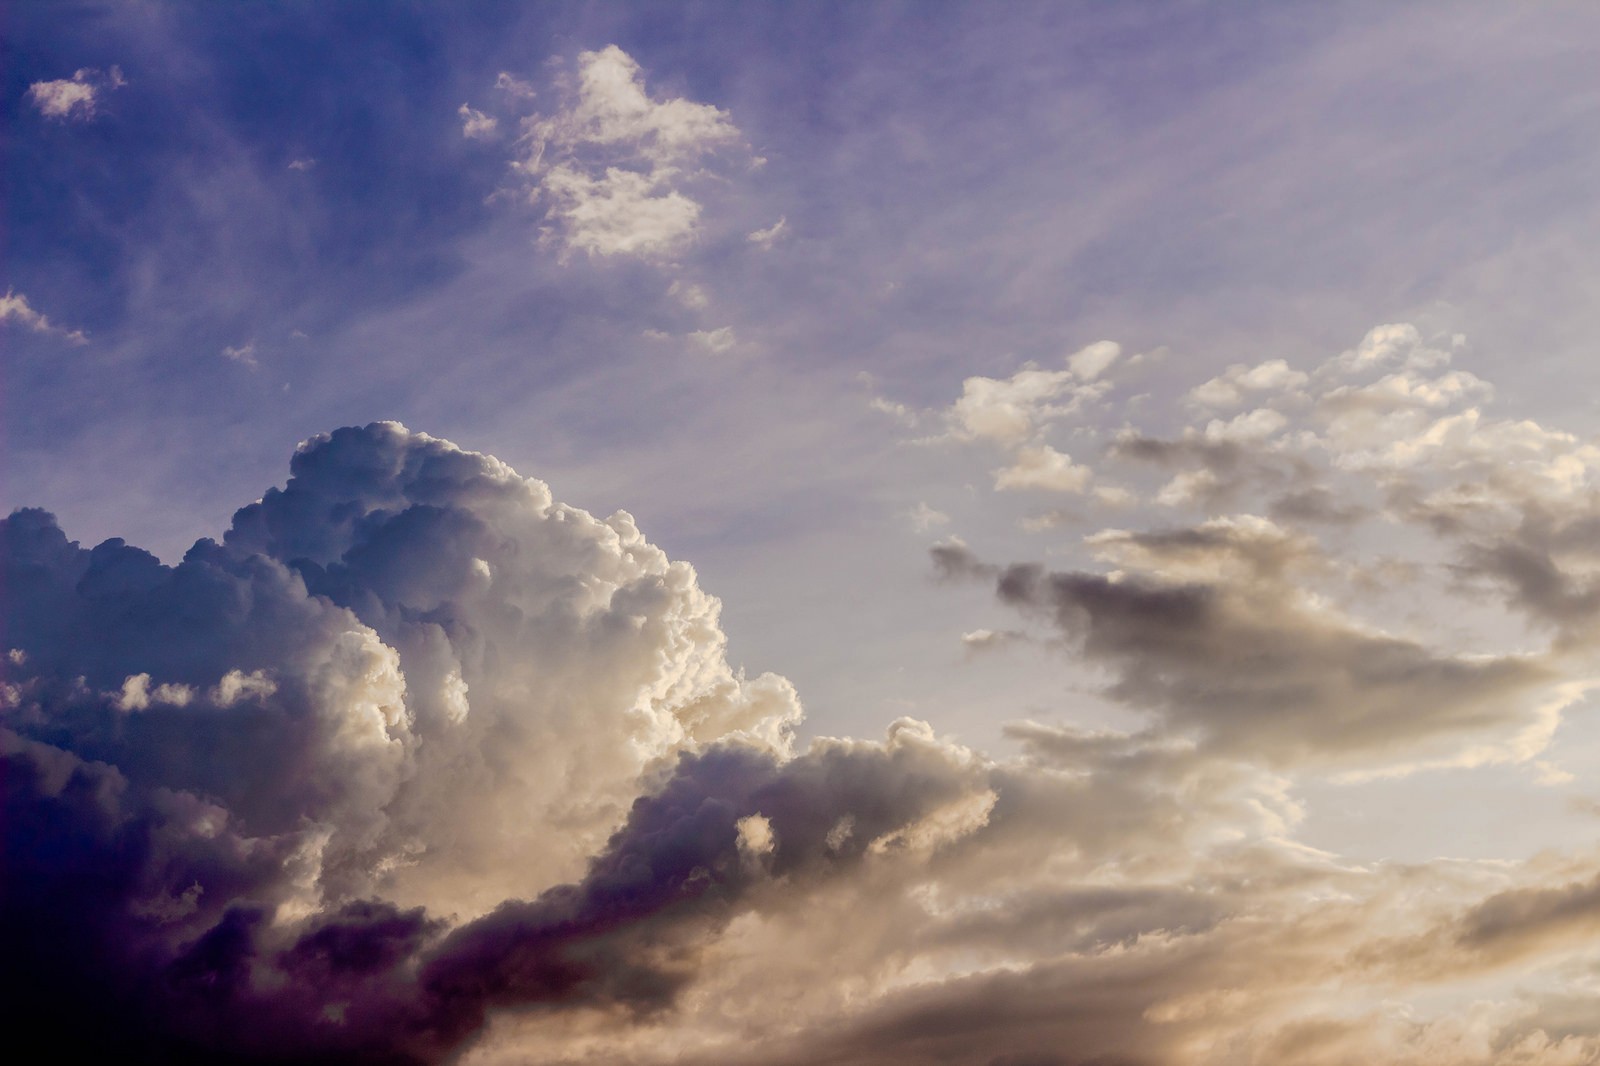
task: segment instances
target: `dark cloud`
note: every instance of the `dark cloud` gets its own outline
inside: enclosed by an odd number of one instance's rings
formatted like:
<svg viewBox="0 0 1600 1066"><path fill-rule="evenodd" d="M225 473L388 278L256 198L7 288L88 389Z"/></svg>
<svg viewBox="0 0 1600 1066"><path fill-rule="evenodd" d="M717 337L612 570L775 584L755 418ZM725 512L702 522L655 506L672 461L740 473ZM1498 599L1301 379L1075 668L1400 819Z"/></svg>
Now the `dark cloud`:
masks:
<svg viewBox="0 0 1600 1066"><path fill-rule="evenodd" d="M185 838L160 810L138 808L117 771L7 734L7 892L0 913L9 946L7 1002L24 1032L57 1015L84 1011L86 993L111 1029L56 1035L62 1053L122 1049L125 1061L404 1062L435 1061L480 1029L490 1008L613 1009L634 1015L666 1009L695 974L697 953L740 908L755 885L779 878L796 885L846 872L918 819L972 789L973 776L931 743L831 744L784 763L770 753L735 744L686 757L658 790L640 799L582 881L514 902L445 933L445 921L379 901L356 900L275 931L265 904L281 889L290 856L262 854L261 840ZM770 823L771 851L753 855L741 844L740 821L754 815ZM188 914L173 899L199 905Z"/></svg>
<svg viewBox="0 0 1600 1066"><path fill-rule="evenodd" d="M999 572L994 565L982 562L960 538L952 538L932 545L929 550L937 574L941 579L954 580L977 577L990 577Z"/></svg>
<svg viewBox="0 0 1600 1066"><path fill-rule="evenodd" d="M1454 756L1473 734L1512 734L1538 726L1558 680L1557 672L1534 656L1451 656L1414 641L1367 629L1308 601L1285 576L1304 554L1303 545L1262 528L1212 524L1194 529L1090 538L1136 568L1132 573L1053 572L1033 563L1006 566L994 580L999 600L1052 623L1087 661L1113 671L1108 695L1197 734L1219 753L1281 764ZM988 567L963 547L957 571L947 559L934 559L943 570L983 578Z"/></svg>

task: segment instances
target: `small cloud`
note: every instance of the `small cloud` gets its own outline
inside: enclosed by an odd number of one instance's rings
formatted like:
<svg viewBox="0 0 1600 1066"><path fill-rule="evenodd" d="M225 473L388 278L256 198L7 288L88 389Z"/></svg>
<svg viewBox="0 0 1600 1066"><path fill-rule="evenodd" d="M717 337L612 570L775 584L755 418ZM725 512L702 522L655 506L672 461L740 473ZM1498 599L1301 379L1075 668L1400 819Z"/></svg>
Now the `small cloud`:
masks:
<svg viewBox="0 0 1600 1066"><path fill-rule="evenodd" d="M940 526L950 523L949 515L931 507L925 502L919 502L917 506L908 513L914 527L919 533L926 532L936 526Z"/></svg>
<svg viewBox="0 0 1600 1066"><path fill-rule="evenodd" d="M287 165L288 169L303 172L309 171L315 167L317 163L316 159L312 157L295 158Z"/></svg>
<svg viewBox="0 0 1600 1066"><path fill-rule="evenodd" d="M495 88L506 93L515 98L531 99L538 95L531 84L516 77L509 72L501 71L496 78Z"/></svg>
<svg viewBox="0 0 1600 1066"><path fill-rule="evenodd" d="M683 98L659 98L647 93L643 70L635 60L615 45L577 56L576 78L558 109L523 119L522 155L513 161L513 169L524 178L526 199L545 207L545 237L565 249L602 257L619 256L653 259L669 256L694 241L699 233L702 204L690 194L690 182L707 174L706 162L722 152L749 153L727 111ZM521 97L532 93L524 84L503 73L496 86Z"/></svg>
<svg viewBox="0 0 1600 1066"><path fill-rule="evenodd" d="M468 139L487 140L495 138L498 134L498 119L463 103L458 110L458 114L463 120L462 135Z"/></svg>
<svg viewBox="0 0 1600 1066"><path fill-rule="evenodd" d="M1199 406L1220 410L1241 405L1248 393L1275 392L1289 393L1303 385L1310 379L1306 373L1291 369L1284 359L1275 359L1250 367L1240 364L1230 365L1223 374L1209 380L1189 391L1188 398L1190 402Z"/></svg>
<svg viewBox="0 0 1600 1066"><path fill-rule="evenodd" d="M83 68L76 71L70 79L49 80L32 83L28 90L29 98L44 116L48 119L86 121L96 117L101 94L123 87L127 83L119 67L113 65L106 74L95 68Z"/></svg>
<svg viewBox="0 0 1600 1066"><path fill-rule="evenodd" d="M732 349L737 342L732 327L721 327L710 331L702 330L693 331L687 335L689 340L704 350L714 354L722 354Z"/></svg>
<svg viewBox="0 0 1600 1066"><path fill-rule="evenodd" d="M961 638L963 646L970 652L975 653L994 650L1027 637L1024 633L1014 630L1002 630L998 631L986 628L980 628L963 634Z"/></svg>
<svg viewBox="0 0 1600 1066"><path fill-rule="evenodd" d="M1088 467L1074 463L1070 457L1045 444L1019 448L1012 466L995 471L995 488L1000 491L1013 490L1033 490L1072 493L1082 493L1093 474Z"/></svg>
<svg viewBox="0 0 1600 1066"><path fill-rule="evenodd" d="M24 295L8 289L0 301L0 322L9 323L14 321L33 332L61 337L71 343L80 345L87 343L87 337L82 330L69 330L56 326L43 314L32 308Z"/></svg>
<svg viewBox="0 0 1600 1066"><path fill-rule="evenodd" d="M747 240L765 250L770 250L775 244L787 231L786 217L781 217L778 221L768 228L757 230L748 234Z"/></svg>
<svg viewBox="0 0 1600 1066"><path fill-rule="evenodd" d="M908 428L916 426L920 420L919 414L906 405L877 396L872 396L868 402L871 409L887 415Z"/></svg>
<svg viewBox="0 0 1600 1066"><path fill-rule="evenodd" d="M693 310L703 310L709 306L709 298L705 288L695 283L674 280L667 290L668 295L676 297L686 308Z"/></svg>
<svg viewBox="0 0 1600 1066"><path fill-rule="evenodd" d="M1073 374L1084 380L1095 380L1121 356L1121 347L1118 343L1106 340L1093 343L1068 356L1068 365Z"/></svg>
<svg viewBox="0 0 1600 1066"><path fill-rule="evenodd" d="M1569 784L1576 780L1576 776L1553 762L1545 760L1535 760L1534 765L1536 772L1535 779L1539 784L1551 787L1557 787Z"/></svg>
<svg viewBox="0 0 1600 1066"><path fill-rule="evenodd" d="M258 369L255 345L253 341L237 346L223 347L221 354L229 360L252 369Z"/></svg>

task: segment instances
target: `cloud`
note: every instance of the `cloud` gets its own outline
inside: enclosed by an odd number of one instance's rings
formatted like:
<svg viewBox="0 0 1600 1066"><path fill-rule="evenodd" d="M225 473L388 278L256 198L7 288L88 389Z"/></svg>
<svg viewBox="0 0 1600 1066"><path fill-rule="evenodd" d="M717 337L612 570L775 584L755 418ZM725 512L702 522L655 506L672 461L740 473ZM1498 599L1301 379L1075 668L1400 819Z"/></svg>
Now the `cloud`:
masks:
<svg viewBox="0 0 1600 1066"><path fill-rule="evenodd" d="M1082 380L1091 381L1101 376L1121 355L1121 346L1113 341L1100 341L1086 346L1068 357L1068 365L1071 372Z"/></svg>
<svg viewBox="0 0 1600 1066"><path fill-rule="evenodd" d="M287 167L289 169L301 172L306 172L311 170L317 165L317 159L310 157L302 157L291 160Z"/></svg>
<svg viewBox="0 0 1600 1066"><path fill-rule="evenodd" d="M1070 493L1082 493L1087 486L1092 474L1088 468L1074 463L1071 458L1047 445L1020 447L1011 466L995 471L995 489L1000 490L1033 490Z"/></svg>
<svg viewBox="0 0 1600 1066"><path fill-rule="evenodd" d="M489 140L498 136L498 119L463 103L457 112L463 121L462 135L469 139Z"/></svg>
<svg viewBox="0 0 1600 1066"><path fill-rule="evenodd" d="M970 377L964 381L962 394L945 414L954 437L961 440L984 440L1011 445L1024 443L1046 422L1072 413L1101 393L1096 387L1077 384L1080 376L1077 370L1047 371L1030 364L1006 379ZM1092 364L1097 373L1102 367Z"/></svg>
<svg viewBox="0 0 1600 1066"><path fill-rule="evenodd" d="M769 227L751 232L747 236L747 240L763 250L770 250L787 233L787 222L786 217L780 217L777 222Z"/></svg>
<svg viewBox="0 0 1600 1066"><path fill-rule="evenodd" d="M1252 367L1236 364L1229 366L1225 372L1191 389L1187 397L1199 406L1220 409L1235 407L1243 403L1248 395L1266 392L1288 392L1306 384L1310 377L1303 372L1291 369L1283 359L1267 361Z"/></svg>
<svg viewBox="0 0 1600 1066"><path fill-rule="evenodd" d="M565 249L599 256L666 257L684 248L698 237L703 206L693 190L709 165L721 154L746 151L738 131L725 111L681 98L655 99L646 90L643 72L637 62L615 45L578 54L575 82L562 86L563 107L523 119L522 154L512 165L527 182L526 196L544 207L548 237Z"/></svg>
<svg viewBox="0 0 1600 1066"><path fill-rule="evenodd" d="M537 95L535 88L529 83L507 72L503 71L496 76L495 88L514 98L531 99Z"/></svg>
<svg viewBox="0 0 1600 1066"><path fill-rule="evenodd" d="M25 296L9 288L4 296L0 296L0 323L16 323L36 333L60 337L73 344L86 344L89 340L82 330L67 330L52 323L48 317L32 308Z"/></svg>
<svg viewBox="0 0 1600 1066"><path fill-rule="evenodd" d="M896 723L883 743L828 741L790 758L785 731L798 709L781 679L744 680L725 666L715 607L683 564L670 564L619 514L601 523L491 460L385 423L313 440L298 451L289 483L240 511L222 544L202 540L176 568L115 540L88 551L71 544L43 511L16 511L0 528L9 589L6 637L18 643L5 699L6 892L0 913L13 963L31 983L5 992L49 1020L83 1009L117 1023L62 1039L98 1051L99 1031L170 1061L249 1057L267 1061L436 1062L474 1035L495 1008L656 1012L673 1003L717 934L773 885L801 891L895 856L922 857L981 828L989 805L982 763L913 722Z"/></svg>
<svg viewBox="0 0 1600 1066"><path fill-rule="evenodd" d="M700 330L689 332L688 339L696 346L711 354L723 354L733 349L738 344L732 327L722 327L712 330Z"/></svg>
<svg viewBox="0 0 1600 1066"><path fill-rule="evenodd" d="M83 68L76 71L70 79L50 80L35 82L28 87L28 97L46 118L64 121L88 121L97 116L100 101L104 93L121 88L127 84L119 67L113 65L107 73L93 68Z"/></svg>
<svg viewBox="0 0 1600 1066"><path fill-rule="evenodd" d="M1029 362L1008 378L968 377L962 382L962 393L947 409L919 413L902 404L874 396L869 404L907 426L919 425L927 415L948 427L942 435L924 439L921 443L956 442L998 446L1007 452L1007 464L993 471L995 491L1024 490L1079 494L1087 490L1095 474L1091 467L1075 461L1043 439L1052 424L1092 408L1111 387L1101 377L1122 354L1120 344L1100 340L1066 356L1066 370L1048 370Z"/></svg>
<svg viewBox="0 0 1600 1066"><path fill-rule="evenodd" d="M705 310L709 305L710 301L709 296L703 286L690 282L680 280L672 281L667 290L668 295L676 297L685 307L691 310Z"/></svg>
<svg viewBox="0 0 1600 1066"><path fill-rule="evenodd" d="M1293 579L1294 568L1317 563L1314 545L1260 519L1208 523L1199 527L1148 534L1107 531L1089 541L1117 570L1107 574L1084 571L1051 572L1031 563L1000 568L993 581L1000 601L1038 617L1057 629L1085 660L1113 672L1108 696L1161 717L1168 725L1227 755L1285 766L1311 762L1334 766L1401 767L1421 761L1473 764L1534 758L1551 739L1560 710L1578 698L1552 663L1527 655L1454 655L1374 630L1320 604ZM934 561L941 574L984 578L996 572L966 549L935 548Z"/></svg>
<svg viewBox="0 0 1600 1066"><path fill-rule="evenodd" d="M961 634L961 642L968 651L979 652L997 649L1011 643L1026 639L1026 634L1017 630L1002 630L998 631L986 628L981 628Z"/></svg>
<svg viewBox="0 0 1600 1066"><path fill-rule="evenodd" d="M1510 1047L1531 1064L1600 1051L1594 1020L1560 1020L1568 961L1595 953L1594 857L1356 865L1292 839L1306 812L1287 774L1518 749L1542 699L1561 696L1558 665L1540 654L1465 655L1364 627L1306 590L1337 567L1312 534L1246 515L1149 530L1102 530L1085 544L1106 572L990 564L955 538L932 548L941 575L992 583L1003 605L1110 674L1109 694L1142 712L1138 731L1035 720L1006 727L1018 755L994 759L903 717L872 739L792 740L800 704L782 678L744 676L729 665L716 601L619 512L604 520L567 506L496 460L386 422L312 438L295 451L288 481L238 511L221 541L200 540L175 567L118 540L80 548L41 510L18 510L0 525L6 671L0 686L6 1008L69 1052L142 1061L429 1063L526 1057L625 1062L1040 1063L1078 1059L1223 1066L1237 1061L1479 1063ZM1545 983L1486 1012L1473 980L1512 965ZM1034 636L983 625L962 638L974 653Z"/></svg>
<svg viewBox="0 0 1600 1066"><path fill-rule="evenodd" d="M255 343L251 341L235 346L227 346L223 348L221 354L227 359L253 370L258 368Z"/></svg>
<svg viewBox="0 0 1600 1066"><path fill-rule="evenodd" d="M920 533L925 533L937 526L947 525L950 521L949 515L932 507L923 500L906 515L910 518L913 528Z"/></svg>

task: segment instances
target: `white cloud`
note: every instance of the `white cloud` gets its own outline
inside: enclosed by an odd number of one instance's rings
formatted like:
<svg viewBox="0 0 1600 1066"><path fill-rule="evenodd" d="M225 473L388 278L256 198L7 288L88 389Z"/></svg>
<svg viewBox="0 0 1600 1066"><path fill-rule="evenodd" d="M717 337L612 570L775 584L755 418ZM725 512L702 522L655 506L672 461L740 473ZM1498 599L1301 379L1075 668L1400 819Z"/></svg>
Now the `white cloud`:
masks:
<svg viewBox="0 0 1600 1066"><path fill-rule="evenodd" d="M938 526L947 525L950 521L950 516L930 506L925 501L920 503L908 513L914 529L920 533L925 533Z"/></svg>
<svg viewBox="0 0 1600 1066"><path fill-rule="evenodd" d="M1088 467L1074 463L1070 457L1045 444L1026 446L1017 451L1012 465L995 471L995 490L1031 490L1070 493L1082 493L1087 486L1092 474Z"/></svg>
<svg viewBox="0 0 1600 1066"><path fill-rule="evenodd" d="M868 406L873 410L889 416L898 423L909 428L914 427L920 423L920 414L904 404L876 396L872 396L868 402Z"/></svg>
<svg viewBox="0 0 1600 1066"><path fill-rule="evenodd" d="M464 102L457 111L463 122L462 135L469 139L489 140L498 136L498 119L483 112L472 108Z"/></svg>
<svg viewBox="0 0 1600 1066"><path fill-rule="evenodd" d="M60 337L74 344L87 344L87 336L80 330L68 330L54 325L48 317L32 308L25 295L9 289L0 298L0 323L16 323L34 332Z"/></svg>
<svg viewBox="0 0 1600 1066"><path fill-rule="evenodd" d="M672 282L669 286L667 291L668 295L675 297L685 307L691 310L705 310L709 305L709 297L704 287L698 284L679 279Z"/></svg>
<svg viewBox="0 0 1600 1066"><path fill-rule="evenodd" d="M1225 421L1213 419L1208 422L1204 431L1205 439L1213 441L1263 441L1281 431L1288 423L1287 416L1271 408L1258 408Z"/></svg>
<svg viewBox="0 0 1600 1066"><path fill-rule="evenodd" d="M240 345L223 347L221 353L226 359L252 369L258 369L258 362L256 356L256 348L254 342L250 341Z"/></svg>
<svg viewBox="0 0 1600 1066"><path fill-rule="evenodd" d="M1294 390L1304 385L1309 379L1307 374L1290 368L1284 359L1266 361L1253 367L1238 364L1230 365L1224 373L1192 389L1188 395L1191 401L1205 407L1221 409L1240 405L1248 393Z"/></svg>
<svg viewBox="0 0 1600 1066"><path fill-rule="evenodd" d="M747 240L765 250L770 250L787 231L786 217L781 217L772 226L754 231L747 235Z"/></svg>
<svg viewBox="0 0 1600 1066"><path fill-rule="evenodd" d="M175 571L133 548L101 549L106 579L77 585L89 558L38 512L22 513L35 543L56 544L12 638L31 664L71 660L70 673L96 677L108 713L138 713L120 757L183 768L163 785L199 789L233 812L231 825L285 833L306 850L301 903L372 892L466 917L576 874L623 818L648 769L731 734L755 749L782 750L799 708L789 684L772 674L748 678L728 666L716 600L698 587L691 567L667 559L621 512L602 520L552 501L545 485L521 478L502 464L390 423L310 440L298 450L288 484L238 512L222 546L203 544ZM278 722L243 744L216 744L215 723ZM209 588L184 611L164 608L198 587Z"/></svg>
<svg viewBox="0 0 1600 1066"><path fill-rule="evenodd" d="M547 234L565 249L600 256L665 257L683 248L697 238L703 206L690 192L707 160L723 150L743 149L739 133L724 110L680 98L659 100L647 94L641 67L617 46L578 55L576 84L568 88L563 109L523 120L524 153L513 165L527 179L529 200L546 205Z"/></svg>
<svg viewBox="0 0 1600 1066"><path fill-rule="evenodd" d="M540 188L551 203L548 217L554 224L550 232L558 236L567 248L603 256L626 255L649 257L675 250L694 234L701 208L697 202L676 190L662 191L656 181L646 174L612 167L595 177L569 166L555 166L545 173Z"/></svg>
<svg viewBox="0 0 1600 1066"><path fill-rule="evenodd" d="M992 650L1017 641L1026 639L1022 632L1014 630L995 630L988 628L980 628L962 633L961 642L966 649L973 652Z"/></svg>
<svg viewBox="0 0 1600 1066"><path fill-rule="evenodd" d="M50 80L32 83L28 90L28 97L45 117L60 120L86 121L95 117L103 93L122 88L126 82L119 67L113 66L105 73L93 68L83 68L76 71L70 79Z"/></svg>
<svg viewBox="0 0 1600 1066"><path fill-rule="evenodd" d="M958 437L962 439L983 439L1010 444L1020 443L1032 436L1040 422L1064 412L1054 401L1072 389L1073 375L1071 371L1048 371L1029 366L1006 380L972 376L964 381L962 394L949 411L949 418Z"/></svg>
<svg viewBox="0 0 1600 1066"><path fill-rule="evenodd" d="M1114 341L1099 341L1084 347L1068 357L1068 365L1073 374L1086 381L1097 379L1121 356L1121 346Z"/></svg>
<svg viewBox="0 0 1600 1066"><path fill-rule="evenodd" d="M1357 373L1398 363L1410 369L1428 369L1449 362L1452 356L1449 350L1428 346L1416 325L1408 323L1393 323L1377 326L1370 330L1356 347L1346 351L1327 365L1326 371L1340 373ZM1458 347L1461 341L1452 338L1451 347Z"/></svg>
<svg viewBox="0 0 1600 1066"><path fill-rule="evenodd" d="M688 339L702 350L715 354L721 354L732 350L736 345L737 341L732 327L722 327L712 330L701 330L689 332Z"/></svg>
<svg viewBox="0 0 1600 1066"><path fill-rule="evenodd" d="M300 157L292 160L287 164L287 168L293 170L301 172L307 172L313 169L317 165L317 160L313 157Z"/></svg>
<svg viewBox="0 0 1600 1066"><path fill-rule="evenodd" d="M538 94L532 85L508 72L502 71L496 76L495 89L506 93L514 98L525 99L532 99Z"/></svg>

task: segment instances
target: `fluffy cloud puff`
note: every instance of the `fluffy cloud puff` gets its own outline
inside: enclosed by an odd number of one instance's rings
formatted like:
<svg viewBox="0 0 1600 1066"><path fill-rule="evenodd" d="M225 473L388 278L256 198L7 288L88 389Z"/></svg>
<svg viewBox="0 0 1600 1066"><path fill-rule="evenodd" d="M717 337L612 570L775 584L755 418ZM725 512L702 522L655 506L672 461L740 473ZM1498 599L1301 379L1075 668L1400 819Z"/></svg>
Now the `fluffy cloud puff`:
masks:
<svg viewBox="0 0 1600 1066"><path fill-rule="evenodd" d="M42 115L49 119L84 121L92 119L97 115L100 102L105 93L122 88L126 82L119 67L113 66L106 72L91 68L78 69L69 79L46 80L32 83L28 90L28 97Z"/></svg>
<svg viewBox="0 0 1600 1066"><path fill-rule="evenodd" d="M567 252L654 259L673 254L697 239L703 207L694 190L707 167L719 156L749 153L726 111L682 98L659 99L648 94L642 70L634 59L614 45L579 54L571 78L558 79L559 108L521 118L520 153L511 166L526 182L522 192L545 211L546 236ZM494 135L499 123L494 117L463 104L464 135L483 139ZM531 99L526 87L502 73L502 85L514 101ZM759 242L769 246L782 227L781 221Z"/></svg>

